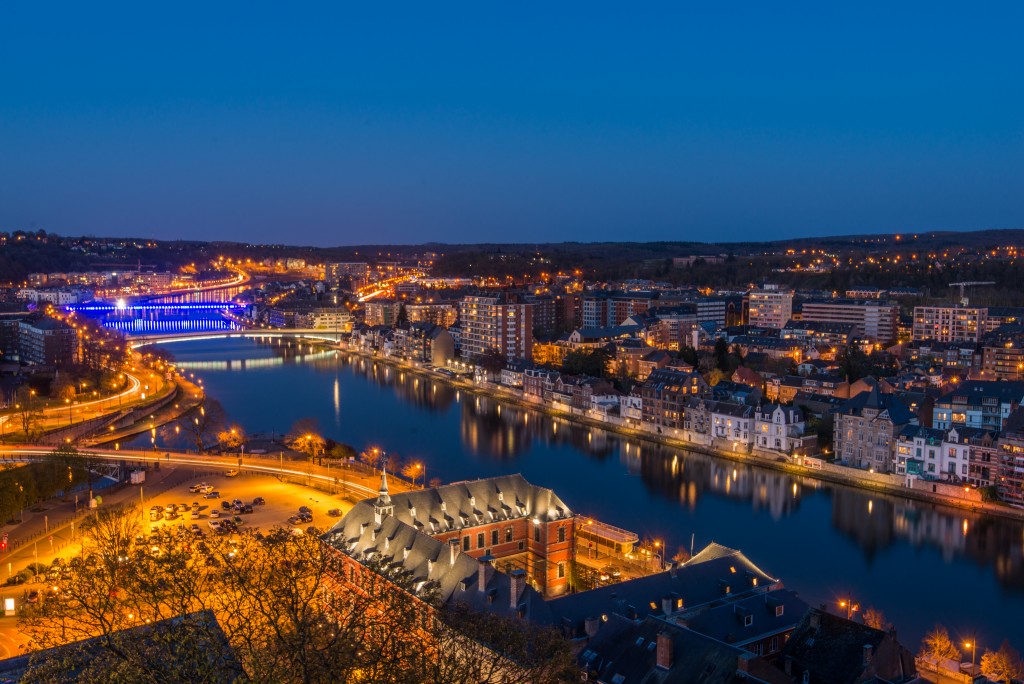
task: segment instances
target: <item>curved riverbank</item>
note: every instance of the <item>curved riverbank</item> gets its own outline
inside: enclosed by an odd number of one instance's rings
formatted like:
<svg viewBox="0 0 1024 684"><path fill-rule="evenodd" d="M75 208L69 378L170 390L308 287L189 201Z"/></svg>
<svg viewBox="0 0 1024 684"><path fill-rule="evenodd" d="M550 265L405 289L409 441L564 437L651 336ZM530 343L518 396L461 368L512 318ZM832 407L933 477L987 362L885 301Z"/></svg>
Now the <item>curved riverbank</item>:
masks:
<svg viewBox="0 0 1024 684"><path fill-rule="evenodd" d="M789 475L853 487L871 492L895 496L981 514L995 515L1024 522L1024 511L1004 504L968 501L894 485L881 481L868 479L857 475L855 469L848 475L833 469L827 470L814 469L787 461L780 455L781 460L748 453L717 449L624 426L606 423L583 415L560 411L549 406L527 401L511 391L494 385L488 386L443 374L397 359L377 355L339 345L332 348L364 358L384 363L404 371L413 372L471 393L486 396L508 405L541 413L582 426L598 429L624 437L654 445L678 449L785 473Z"/></svg>

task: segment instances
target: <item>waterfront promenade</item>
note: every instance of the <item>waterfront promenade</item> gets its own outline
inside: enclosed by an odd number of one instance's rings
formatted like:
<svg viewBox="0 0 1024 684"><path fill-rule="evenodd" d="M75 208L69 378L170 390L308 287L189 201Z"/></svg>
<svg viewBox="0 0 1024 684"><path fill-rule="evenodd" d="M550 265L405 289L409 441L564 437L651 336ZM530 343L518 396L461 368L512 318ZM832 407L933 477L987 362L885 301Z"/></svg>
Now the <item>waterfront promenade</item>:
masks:
<svg viewBox="0 0 1024 684"><path fill-rule="evenodd" d="M377 355L358 348L338 344L337 350L380 362L402 370L419 374L432 380L446 383L466 392L488 397L511 406L538 412L576 424L606 431L637 441L698 453L786 473L790 475L835 483L867 490L965 510L975 513L989 514L1024 521L1024 510L1000 503L972 501L910 488L894 483L894 478L834 464L822 469L810 468L778 454L770 456L726 449L720 449L674 437L624 425L606 422L579 413L562 411L547 405L526 401L519 392L493 383L481 384L463 377L448 375L422 365L393 357Z"/></svg>

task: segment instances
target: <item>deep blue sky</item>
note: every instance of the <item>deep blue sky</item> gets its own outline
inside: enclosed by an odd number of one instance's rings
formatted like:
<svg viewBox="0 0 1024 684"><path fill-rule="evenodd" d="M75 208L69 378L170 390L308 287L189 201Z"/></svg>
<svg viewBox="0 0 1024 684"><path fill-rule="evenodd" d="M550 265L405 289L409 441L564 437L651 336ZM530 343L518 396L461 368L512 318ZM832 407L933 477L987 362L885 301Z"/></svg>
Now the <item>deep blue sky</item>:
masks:
<svg viewBox="0 0 1024 684"><path fill-rule="evenodd" d="M418 3L375 11L305 3L49 3L34 1L0 5L0 229L39 227L59 233L329 244L373 242L736 239L932 229L1024 228L1024 3L700 3L708 7L680 9L673 3Z"/></svg>

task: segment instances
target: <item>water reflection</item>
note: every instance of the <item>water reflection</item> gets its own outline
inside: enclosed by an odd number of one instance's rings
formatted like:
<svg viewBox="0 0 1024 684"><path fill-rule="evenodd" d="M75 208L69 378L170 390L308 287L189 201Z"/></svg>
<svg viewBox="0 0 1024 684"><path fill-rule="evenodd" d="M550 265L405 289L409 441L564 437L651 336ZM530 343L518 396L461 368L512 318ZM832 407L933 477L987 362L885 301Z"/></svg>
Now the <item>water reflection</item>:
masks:
<svg viewBox="0 0 1024 684"><path fill-rule="evenodd" d="M990 626L993 639L1014 635L1016 612L1024 608L1024 527L1022 523L826 483L697 453L624 438L604 430L572 424L534 410L473 394L417 373L399 370L375 360L343 353L323 354L288 339L257 342L242 339L168 345L181 361L268 358L297 359L274 367L232 366L232 372L210 371L201 373L213 397L221 399L230 416L250 432L286 431L299 418L316 417L328 436L361 447L377 442L391 453L424 459L432 476L453 480L516 472L556 490L579 509L644 534L663 535L668 543L689 545L690 533L742 548L817 603L834 597L833 583L880 608L915 641L937 621L983 632Z"/></svg>
<svg viewBox="0 0 1024 684"><path fill-rule="evenodd" d="M472 455L510 462L541 445L545 447L571 447L598 461L616 457L630 473L639 476L650 494L681 503L692 512L703 497L717 497L745 503L755 511L766 511L774 521L798 513L803 497L813 493L831 498L831 523L834 529L859 546L869 563L881 552L899 543L936 548L947 561L963 555L983 566L993 565L1001 585L1024 588L1024 524L832 484L729 461L704 454L624 438L604 430L570 423L565 420L475 394L462 395L454 388L421 375L359 356L340 354L337 359L322 362L332 369L335 362L376 383L391 388L402 401L435 412L447 411L455 402L459 404L459 433L463 445Z"/></svg>

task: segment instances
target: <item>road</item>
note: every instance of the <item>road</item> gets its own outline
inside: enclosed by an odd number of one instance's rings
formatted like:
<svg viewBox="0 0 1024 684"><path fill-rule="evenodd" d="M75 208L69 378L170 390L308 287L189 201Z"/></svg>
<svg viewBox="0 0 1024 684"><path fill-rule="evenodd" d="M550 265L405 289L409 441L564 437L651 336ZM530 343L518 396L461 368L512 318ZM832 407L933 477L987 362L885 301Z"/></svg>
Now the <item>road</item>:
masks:
<svg viewBox="0 0 1024 684"><path fill-rule="evenodd" d="M98 399L81 402L72 402L61 405L45 405L34 420L34 427L45 432L54 430L116 412L136 405L141 402L151 400L167 389L167 380L157 372L143 368L123 372L127 380L127 388L116 394ZM0 438L17 433L22 428L22 416L16 411L0 417Z"/></svg>

